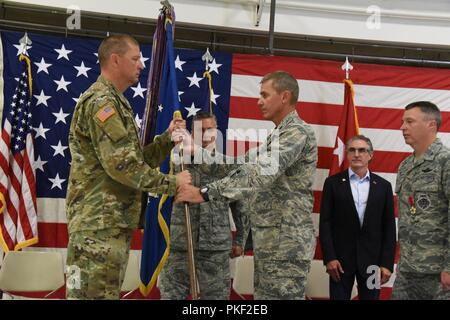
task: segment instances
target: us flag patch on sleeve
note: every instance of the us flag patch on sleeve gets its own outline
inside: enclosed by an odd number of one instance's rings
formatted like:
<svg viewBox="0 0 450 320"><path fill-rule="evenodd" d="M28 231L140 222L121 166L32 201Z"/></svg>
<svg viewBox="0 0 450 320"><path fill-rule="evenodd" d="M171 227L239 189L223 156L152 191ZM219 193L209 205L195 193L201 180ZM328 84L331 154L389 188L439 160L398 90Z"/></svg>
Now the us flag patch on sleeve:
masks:
<svg viewBox="0 0 450 320"><path fill-rule="evenodd" d="M101 122L105 122L105 121L116 113L116 112L113 106L107 105L102 108L97 112L96 116Z"/></svg>

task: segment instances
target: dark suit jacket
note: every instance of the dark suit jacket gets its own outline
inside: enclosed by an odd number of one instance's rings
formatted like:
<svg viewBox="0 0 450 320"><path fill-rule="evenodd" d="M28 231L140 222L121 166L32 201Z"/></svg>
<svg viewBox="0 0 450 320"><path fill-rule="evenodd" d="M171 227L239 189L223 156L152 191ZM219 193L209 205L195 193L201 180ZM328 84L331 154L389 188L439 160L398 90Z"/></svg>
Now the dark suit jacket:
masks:
<svg viewBox="0 0 450 320"><path fill-rule="evenodd" d="M324 185L321 204L319 237L323 254L324 264L336 259L340 262L345 273L358 271L363 275L367 275L366 270L369 265L381 266L393 271L396 242L396 229L394 213L393 196L392 188L389 182L377 175L370 172L370 188L362 227L360 227L359 219L352 195L349 177L349 170L342 172L327 178Z"/></svg>

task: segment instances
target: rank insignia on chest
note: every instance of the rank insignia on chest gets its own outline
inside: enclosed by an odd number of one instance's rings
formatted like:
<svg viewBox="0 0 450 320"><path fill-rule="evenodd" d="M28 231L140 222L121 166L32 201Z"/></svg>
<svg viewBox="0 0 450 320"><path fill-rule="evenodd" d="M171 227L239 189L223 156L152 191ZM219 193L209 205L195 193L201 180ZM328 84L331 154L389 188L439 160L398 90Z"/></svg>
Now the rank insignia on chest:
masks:
<svg viewBox="0 0 450 320"><path fill-rule="evenodd" d="M419 193L417 197L417 205L421 210L426 211L431 207L431 201L427 193Z"/></svg>
<svg viewBox="0 0 450 320"><path fill-rule="evenodd" d="M408 198L408 202L410 207L409 212L410 210L410 213L414 215L416 213L416 209L414 205L414 198L411 194Z"/></svg>

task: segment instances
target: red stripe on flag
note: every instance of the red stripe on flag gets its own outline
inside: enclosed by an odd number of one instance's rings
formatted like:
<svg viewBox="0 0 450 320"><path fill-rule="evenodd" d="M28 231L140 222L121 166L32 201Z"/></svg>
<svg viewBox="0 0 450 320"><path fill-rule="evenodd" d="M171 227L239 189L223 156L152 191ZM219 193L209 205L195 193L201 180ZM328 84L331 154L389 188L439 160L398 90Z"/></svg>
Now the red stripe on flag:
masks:
<svg viewBox="0 0 450 320"><path fill-rule="evenodd" d="M315 260L322 260L323 258L323 256L320 243L319 237L316 237L316 245L314 257Z"/></svg>
<svg viewBox="0 0 450 320"><path fill-rule="evenodd" d="M8 248L13 248L14 246L14 242L9 233L6 227L3 214L0 214L0 225L3 238L3 240Z"/></svg>
<svg viewBox="0 0 450 320"><path fill-rule="evenodd" d="M300 79L330 82L342 83L343 72L340 73L342 62L320 60L304 58L272 56L264 56L240 54L234 54L233 58L232 73L241 75L262 76L270 72L278 70L288 70L295 78ZM450 90L450 70L446 69L428 68L420 68L386 65L379 65L360 63L352 63L354 68L351 73L351 77L354 83L382 86L413 88L437 89Z"/></svg>
<svg viewBox="0 0 450 320"><path fill-rule="evenodd" d="M34 170L33 165L34 159L30 159L28 154L28 150L24 153L24 157L25 163L24 170L28 183L35 209L36 207L37 209L36 198L36 180L34 174Z"/></svg>
<svg viewBox="0 0 450 320"><path fill-rule="evenodd" d="M362 128L385 129L400 130L404 109L399 109L375 107L356 106L358 115L359 125ZM338 126L342 112L343 107L339 105L321 103L303 102L297 102L297 109L299 116L307 123L312 124ZM256 120L264 120L260 111L257 105L257 98L241 97L232 96L230 99L230 109L229 114L230 118L236 118ZM439 132L450 132L450 112L441 112L442 122Z"/></svg>
<svg viewBox="0 0 450 320"><path fill-rule="evenodd" d="M143 229L136 229L133 234L133 235L130 246L131 250L140 250L142 249L143 233Z"/></svg>
<svg viewBox="0 0 450 320"><path fill-rule="evenodd" d="M53 223L39 222L38 225L39 242L32 247L53 248L66 248L68 243L68 235L67 224L63 223ZM131 250L142 250L142 240L143 236L142 229L138 229L134 231L130 247Z"/></svg>
<svg viewBox="0 0 450 320"><path fill-rule="evenodd" d="M32 247L53 248L67 248L68 240L68 232L66 223L47 223L39 222L38 225L39 242Z"/></svg>
<svg viewBox="0 0 450 320"><path fill-rule="evenodd" d="M394 196L394 213L396 218L400 217L399 216L398 209L398 198L396 194Z"/></svg>
<svg viewBox="0 0 450 320"><path fill-rule="evenodd" d="M10 144L10 136L8 132L3 128L2 133L2 137L1 137L7 146L11 145ZM5 120L5 124L6 122L8 120ZM5 125L6 127L6 124Z"/></svg>
<svg viewBox="0 0 450 320"><path fill-rule="evenodd" d="M313 203L313 213L320 213L321 200L322 196L322 191L313 191L314 200Z"/></svg>
<svg viewBox="0 0 450 320"><path fill-rule="evenodd" d="M28 156L27 149L25 149L23 160L23 172L21 193L21 200L20 205L19 216L25 240L28 240L36 237L35 230L34 231L28 215L36 216L37 208L36 202L35 179L33 170Z"/></svg>
<svg viewBox="0 0 450 320"><path fill-rule="evenodd" d="M394 261L394 263L398 264L397 263L399 262L400 254L400 247L398 241L396 244L396 251Z"/></svg>
<svg viewBox="0 0 450 320"><path fill-rule="evenodd" d="M240 156L244 154L251 148L257 147L260 144L257 142L242 141L234 140L227 140L227 155L234 156Z"/></svg>

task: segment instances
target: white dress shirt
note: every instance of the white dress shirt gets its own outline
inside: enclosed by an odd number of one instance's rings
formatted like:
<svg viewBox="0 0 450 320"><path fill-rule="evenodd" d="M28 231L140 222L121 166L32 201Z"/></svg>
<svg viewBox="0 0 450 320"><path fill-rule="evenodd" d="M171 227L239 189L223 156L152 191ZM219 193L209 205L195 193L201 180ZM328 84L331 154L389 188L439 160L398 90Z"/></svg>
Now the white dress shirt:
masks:
<svg viewBox="0 0 450 320"><path fill-rule="evenodd" d="M364 219L364 215L367 203L369 193L370 185L370 174L369 169L365 176L361 178L349 168L349 176L352 194L355 206L359 217L360 225L362 227Z"/></svg>

